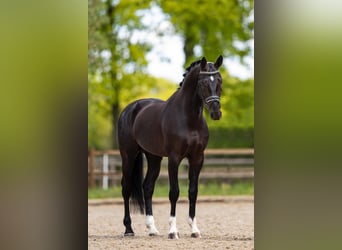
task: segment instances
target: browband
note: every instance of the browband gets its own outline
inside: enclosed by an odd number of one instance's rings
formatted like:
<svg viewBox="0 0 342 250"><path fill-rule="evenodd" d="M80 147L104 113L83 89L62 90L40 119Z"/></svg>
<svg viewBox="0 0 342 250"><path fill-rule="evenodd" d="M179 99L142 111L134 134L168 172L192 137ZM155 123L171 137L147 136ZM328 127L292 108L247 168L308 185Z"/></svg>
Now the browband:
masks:
<svg viewBox="0 0 342 250"><path fill-rule="evenodd" d="M211 75L219 73L218 69L217 71L208 72L206 71L200 71L199 75L200 74L207 75Z"/></svg>

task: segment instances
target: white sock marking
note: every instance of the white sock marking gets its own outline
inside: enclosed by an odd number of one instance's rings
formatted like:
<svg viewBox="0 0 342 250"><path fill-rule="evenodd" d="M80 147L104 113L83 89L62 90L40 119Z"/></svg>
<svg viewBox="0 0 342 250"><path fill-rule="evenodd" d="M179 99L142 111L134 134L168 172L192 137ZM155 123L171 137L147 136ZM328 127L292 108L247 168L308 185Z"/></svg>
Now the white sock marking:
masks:
<svg viewBox="0 0 342 250"><path fill-rule="evenodd" d="M158 230L156 229L154 219L152 215L147 215L146 218L146 225L149 230L149 234L159 234Z"/></svg>
<svg viewBox="0 0 342 250"><path fill-rule="evenodd" d="M176 224L176 217L170 216L169 221L170 229L169 234L175 233L173 234L175 234L175 238L179 239L178 238L178 232Z"/></svg>
<svg viewBox="0 0 342 250"><path fill-rule="evenodd" d="M198 233L200 237L200 231L197 226L196 218L194 216L194 219L191 219L189 216L188 222L190 226L192 229L192 233Z"/></svg>

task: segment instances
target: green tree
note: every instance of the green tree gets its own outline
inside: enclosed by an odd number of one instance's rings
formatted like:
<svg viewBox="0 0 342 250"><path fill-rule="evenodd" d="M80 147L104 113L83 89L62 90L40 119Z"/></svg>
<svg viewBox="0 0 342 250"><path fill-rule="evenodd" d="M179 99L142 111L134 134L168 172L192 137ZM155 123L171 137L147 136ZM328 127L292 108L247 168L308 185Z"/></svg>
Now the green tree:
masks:
<svg viewBox="0 0 342 250"><path fill-rule="evenodd" d="M91 96L88 105L98 105L98 107L106 107L108 112L108 105L110 108L110 113L104 111L103 114L112 117L113 139L113 147L116 148L117 121L121 107L121 97L124 91L129 91L133 95L139 93L139 87L143 81L146 85L151 84L151 79L146 75L145 70L147 63L145 59L145 54L149 51L150 47L148 43L133 39L133 35L137 30L141 30L146 28L141 21L145 11L150 7L150 1L133 0L117 1L108 0L104 1L98 0L88 0L88 13L89 17L88 22L89 29L88 42L88 66L89 70L88 85L88 90ZM138 86L135 90L132 86ZM106 105L102 103L104 100Z"/></svg>
<svg viewBox="0 0 342 250"><path fill-rule="evenodd" d="M175 28L176 32L182 36L184 40L184 52L186 65L200 56L204 55L208 58L215 58L221 53L224 57L239 56L241 59L250 52L250 47L245 43L253 37L254 22L250 17L254 2L253 0L215 0L209 1L197 0L187 1L165 0L158 0L159 3L164 12L168 15Z"/></svg>

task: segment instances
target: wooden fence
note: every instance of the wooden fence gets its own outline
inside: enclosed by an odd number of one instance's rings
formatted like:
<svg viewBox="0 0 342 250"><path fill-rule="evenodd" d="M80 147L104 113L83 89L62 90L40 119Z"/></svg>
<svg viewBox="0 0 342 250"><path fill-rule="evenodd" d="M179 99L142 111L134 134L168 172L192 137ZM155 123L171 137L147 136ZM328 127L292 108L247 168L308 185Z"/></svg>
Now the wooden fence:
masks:
<svg viewBox="0 0 342 250"><path fill-rule="evenodd" d="M254 149L251 148L247 149L206 149L204 163L200 176L200 181L204 182L210 180L230 181L237 180L253 180L254 176ZM112 150L102 151L90 150L88 156L88 187L101 187L106 190L110 186L120 185L121 175L121 158L118 150ZM179 179L187 179L187 173L188 163L185 158L180 164L179 175ZM167 165L167 159L165 156L162 161L162 165L159 179L168 180ZM146 165L146 160L144 160L144 165Z"/></svg>

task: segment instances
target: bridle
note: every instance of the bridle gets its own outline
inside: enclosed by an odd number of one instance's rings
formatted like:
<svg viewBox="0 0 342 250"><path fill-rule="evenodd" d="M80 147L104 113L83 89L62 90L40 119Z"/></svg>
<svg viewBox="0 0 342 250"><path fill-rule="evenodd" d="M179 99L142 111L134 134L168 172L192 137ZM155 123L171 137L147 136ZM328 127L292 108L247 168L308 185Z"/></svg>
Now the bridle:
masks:
<svg viewBox="0 0 342 250"><path fill-rule="evenodd" d="M206 100L204 100L207 105L209 105L209 103L216 101L219 103L220 103L220 97L216 95L211 95L213 96L210 96L206 98L204 99ZM213 75L217 74L220 72L217 70L215 71L210 72L204 71L200 71L199 74L202 75L208 75L210 76L210 80L213 81L214 81Z"/></svg>
<svg viewBox="0 0 342 250"><path fill-rule="evenodd" d="M217 70L215 71L210 72L204 71L200 71L199 75L200 74L207 75L213 75L219 73L219 71Z"/></svg>
<svg viewBox="0 0 342 250"><path fill-rule="evenodd" d="M206 104L209 104L210 102L217 101L219 104L220 102L220 97L216 95L214 95L207 97L205 100Z"/></svg>

